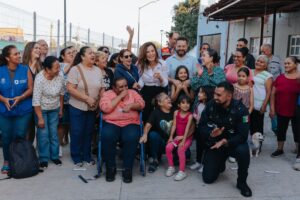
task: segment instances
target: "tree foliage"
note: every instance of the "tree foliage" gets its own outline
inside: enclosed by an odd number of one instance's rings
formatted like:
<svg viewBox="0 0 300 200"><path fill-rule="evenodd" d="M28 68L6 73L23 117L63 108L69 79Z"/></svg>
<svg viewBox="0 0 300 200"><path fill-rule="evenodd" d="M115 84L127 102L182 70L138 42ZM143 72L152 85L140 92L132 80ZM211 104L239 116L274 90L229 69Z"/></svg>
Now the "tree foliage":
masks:
<svg viewBox="0 0 300 200"><path fill-rule="evenodd" d="M185 1L181 2L173 7L174 15L172 19L174 23L174 26L170 29L173 31L179 32L181 36L187 37L189 41L190 47L194 47L196 45L197 41L197 32L198 18L199 12L200 0L183 0Z"/></svg>

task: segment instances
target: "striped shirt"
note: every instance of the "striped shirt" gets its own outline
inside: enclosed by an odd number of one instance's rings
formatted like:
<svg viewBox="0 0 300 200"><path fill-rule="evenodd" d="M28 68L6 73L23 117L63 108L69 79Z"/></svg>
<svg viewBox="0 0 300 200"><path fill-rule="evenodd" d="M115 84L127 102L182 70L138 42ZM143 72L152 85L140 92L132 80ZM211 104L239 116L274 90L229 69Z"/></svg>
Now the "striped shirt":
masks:
<svg viewBox="0 0 300 200"><path fill-rule="evenodd" d="M263 103L266 97L266 91L265 84L268 79L273 77L273 75L267 71L263 71L255 75L254 72L256 70L252 70L252 72L254 79L253 91L254 95L254 109L256 110L260 110Z"/></svg>

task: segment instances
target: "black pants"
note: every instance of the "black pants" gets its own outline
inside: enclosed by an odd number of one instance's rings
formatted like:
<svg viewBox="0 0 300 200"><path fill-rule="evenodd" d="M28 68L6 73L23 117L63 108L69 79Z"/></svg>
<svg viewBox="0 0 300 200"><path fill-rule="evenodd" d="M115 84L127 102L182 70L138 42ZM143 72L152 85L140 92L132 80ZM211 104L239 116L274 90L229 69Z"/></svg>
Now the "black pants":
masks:
<svg viewBox="0 0 300 200"><path fill-rule="evenodd" d="M297 123L296 124L297 126L296 135L298 143L300 143L300 105L297 106L296 115L296 119ZM300 156L300 148L298 145L298 152L297 156Z"/></svg>
<svg viewBox="0 0 300 200"><path fill-rule="evenodd" d="M261 113L261 112L257 110L253 110L251 114L250 115L250 134L253 135L254 133L259 132L263 134L264 132L264 113Z"/></svg>
<svg viewBox="0 0 300 200"><path fill-rule="evenodd" d="M238 165L238 177L237 181L241 183L247 182L246 181L248 174L248 170L250 162L250 157L248 143L244 143L239 145L234 148L227 147L223 147L219 149L215 150L207 149L204 156L204 165L202 174L203 180L206 183L212 183L218 178L219 174L225 170L225 165L226 161L229 156L229 155L235 157L237 161Z"/></svg>
<svg viewBox="0 0 300 200"><path fill-rule="evenodd" d="M196 139L196 160L198 163L202 163L203 151L204 151L205 143L205 139L203 135L202 133L201 135L201 131L200 128L197 127L195 135Z"/></svg>
<svg viewBox="0 0 300 200"><path fill-rule="evenodd" d="M277 115L277 124L278 122L277 131L278 131L277 136L277 141L285 141L286 139L286 135L289 123L291 121L292 126L292 130L295 142L298 142L296 126L297 126L297 121L296 116L290 117L288 117ZM299 121L298 123L300 123Z"/></svg>
<svg viewBox="0 0 300 200"><path fill-rule="evenodd" d="M151 113L154 109L154 102L156 95L157 95L162 92L167 92L167 87L163 88L165 87L151 86L147 86L145 85L141 91L141 94L145 102L145 106L143 112L143 120L145 123Z"/></svg>

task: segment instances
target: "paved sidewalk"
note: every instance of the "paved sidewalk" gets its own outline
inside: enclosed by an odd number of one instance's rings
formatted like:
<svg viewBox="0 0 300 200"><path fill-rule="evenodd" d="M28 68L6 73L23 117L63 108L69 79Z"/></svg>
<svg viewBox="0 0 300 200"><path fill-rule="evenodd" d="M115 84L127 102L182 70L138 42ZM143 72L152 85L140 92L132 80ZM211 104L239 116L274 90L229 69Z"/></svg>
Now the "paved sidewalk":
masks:
<svg viewBox="0 0 300 200"><path fill-rule="evenodd" d="M86 171L73 171L73 165L71 162L69 154L69 145L63 149L64 153L63 158L63 166L59 167L51 163L46 171L34 177L20 180L13 179L0 181L0 200L79 200L118 199L123 200L127 199L140 200L153 199L157 200L172 199L182 199L186 200L205 199L213 200L220 199L243 199L239 192L235 187L237 175L236 172L236 164L227 163L226 170L219 178L216 183L209 185L203 183L201 175L197 172L187 169L188 177L184 180L180 182L175 182L172 177L167 179L164 175L167 164L165 157L158 171L153 174L148 174L144 177L140 176L138 172L138 161L135 167L133 181L130 185L122 182L120 172L117 173L115 182L109 183L106 182L104 176L87 184L82 182L77 176L81 174L86 178L91 178L96 172L96 166L88 167ZM271 158L270 155L276 148L276 137L270 131L266 131L262 154L257 158L253 158L250 165L248 182L253 191L253 197L249 199L274 200L300 200L300 172L293 171L292 166L296 156L291 152L295 149L291 132L289 127L288 140L285 147L285 155L278 158ZM269 130L270 124L269 119L266 118L266 130ZM265 170L279 171L279 174L266 173ZM191 152L195 153L194 146ZM3 160L1 152L0 160Z"/></svg>

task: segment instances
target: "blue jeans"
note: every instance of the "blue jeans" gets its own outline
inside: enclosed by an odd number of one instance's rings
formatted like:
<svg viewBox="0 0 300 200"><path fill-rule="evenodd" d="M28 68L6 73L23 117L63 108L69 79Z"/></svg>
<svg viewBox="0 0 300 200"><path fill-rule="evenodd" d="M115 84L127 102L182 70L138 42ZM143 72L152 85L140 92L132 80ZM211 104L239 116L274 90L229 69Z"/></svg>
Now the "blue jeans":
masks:
<svg viewBox="0 0 300 200"><path fill-rule="evenodd" d="M37 142L39 157L40 162L47 162L50 160L48 159L54 160L59 158L59 146L58 135L57 128L58 130L59 112L59 107L58 109L50 110L42 110L42 116L44 120L45 124L45 128L37 128ZM37 116L36 118L36 124L37 122Z"/></svg>
<svg viewBox="0 0 300 200"><path fill-rule="evenodd" d="M96 112L94 111L83 111L74 107L70 105L69 104L70 118L70 136L71 140L70 145L71 156L74 163L79 163L84 161L89 162L93 161L92 160L91 153L91 147L92 135L94 131L95 124Z"/></svg>
<svg viewBox="0 0 300 200"><path fill-rule="evenodd" d="M277 127L278 125L277 120L277 116L276 115L272 118L271 119L271 128L273 132L277 135Z"/></svg>
<svg viewBox="0 0 300 200"><path fill-rule="evenodd" d="M163 154L165 150L166 142L158 133L154 131L150 131L148 135L150 147L150 157L154 158L152 159L157 159Z"/></svg>
<svg viewBox="0 0 300 200"><path fill-rule="evenodd" d="M126 169L132 169L139 139L140 137L140 129L139 125L133 124L128 125L124 127L120 127L116 125L103 121L102 134L101 133L102 150L105 162L106 162L106 166L110 168L115 168L116 166L115 156L116 154L116 145L119 140L122 144L123 150L122 148L123 154L123 168Z"/></svg>
<svg viewBox="0 0 300 200"><path fill-rule="evenodd" d="M0 127L2 134L3 153L5 161L9 161L9 147L12 141L18 137L25 138L25 137L27 133L30 121L32 116L32 112L26 114L21 116L9 117L4 116L0 115Z"/></svg>

